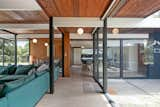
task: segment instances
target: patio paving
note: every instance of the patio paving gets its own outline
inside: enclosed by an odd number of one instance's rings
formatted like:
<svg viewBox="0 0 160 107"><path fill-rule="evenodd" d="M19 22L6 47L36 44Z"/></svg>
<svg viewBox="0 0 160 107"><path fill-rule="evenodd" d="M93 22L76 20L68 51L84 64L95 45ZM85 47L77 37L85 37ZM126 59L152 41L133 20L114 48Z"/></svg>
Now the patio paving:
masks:
<svg viewBox="0 0 160 107"><path fill-rule="evenodd" d="M160 107L160 87L159 82L160 84L160 79L109 79L108 85L109 89L108 90L110 95L113 101L114 100L117 104L118 106L123 107Z"/></svg>

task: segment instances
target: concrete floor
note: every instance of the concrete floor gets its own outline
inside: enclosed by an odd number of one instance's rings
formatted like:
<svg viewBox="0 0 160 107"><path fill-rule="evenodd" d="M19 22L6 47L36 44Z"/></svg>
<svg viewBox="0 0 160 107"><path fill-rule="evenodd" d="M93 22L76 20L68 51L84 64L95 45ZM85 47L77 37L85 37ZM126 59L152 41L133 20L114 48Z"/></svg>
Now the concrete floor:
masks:
<svg viewBox="0 0 160 107"><path fill-rule="evenodd" d="M84 66L82 69L80 66L76 66L72 67L72 73L71 78L60 78L55 84L55 92L53 95L47 94L45 95L37 105L36 107L110 107L110 106L103 94L99 93L100 89L99 87L89 75L89 72L85 70Z"/></svg>
<svg viewBox="0 0 160 107"><path fill-rule="evenodd" d="M160 79L109 79L108 86L109 84L109 92L112 99L121 107L160 107L160 87L159 82L160 84Z"/></svg>

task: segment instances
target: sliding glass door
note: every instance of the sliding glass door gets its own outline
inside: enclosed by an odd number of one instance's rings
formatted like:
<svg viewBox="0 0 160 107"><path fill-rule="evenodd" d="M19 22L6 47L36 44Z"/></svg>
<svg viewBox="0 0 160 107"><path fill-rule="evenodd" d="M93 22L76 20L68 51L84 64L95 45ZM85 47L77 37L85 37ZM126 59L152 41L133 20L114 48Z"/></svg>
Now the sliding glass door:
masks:
<svg viewBox="0 0 160 107"><path fill-rule="evenodd" d="M126 77L146 77L146 66L144 64L144 49L145 41L147 40L123 40L123 75L124 79Z"/></svg>
<svg viewBox="0 0 160 107"><path fill-rule="evenodd" d="M107 53L108 67L108 77L114 77L115 78L120 77L120 40L108 40L107 49Z"/></svg>
<svg viewBox="0 0 160 107"><path fill-rule="evenodd" d="M144 60L145 55L144 51L145 45L147 42L148 41L144 39L132 40L134 39L128 40L130 39L113 40L109 39L107 45L107 51L108 69L108 77L113 78L129 78L142 77L146 77L147 73L146 65L145 64Z"/></svg>

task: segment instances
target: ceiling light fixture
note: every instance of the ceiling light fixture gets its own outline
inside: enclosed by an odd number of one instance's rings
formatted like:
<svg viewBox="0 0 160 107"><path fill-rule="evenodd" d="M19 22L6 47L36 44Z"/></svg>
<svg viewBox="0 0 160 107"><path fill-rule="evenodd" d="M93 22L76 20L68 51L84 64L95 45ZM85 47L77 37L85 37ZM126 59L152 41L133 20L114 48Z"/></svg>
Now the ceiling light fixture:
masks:
<svg viewBox="0 0 160 107"><path fill-rule="evenodd" d="M84 31L83 28L78 28L77 31L78 34L81 35L85 32Z"/></svg>
<svg viewBox="0 0 160 107"><path fill-rule="evenodd" d="M37 43L37 39L33 39L32 41L35 45Z"/></svg>
<svg viewBox="0 0 160 107"><path fill-rule="evenodd" d="M112 31L113 34L119 34L119 29L117 28L113 28Z"/></svg>
<svg viewBox="0 0 160 107"><path fill-rule="evenodd" d="M47 42L44 44L47 48L48 47L48 43Z"/></svg>

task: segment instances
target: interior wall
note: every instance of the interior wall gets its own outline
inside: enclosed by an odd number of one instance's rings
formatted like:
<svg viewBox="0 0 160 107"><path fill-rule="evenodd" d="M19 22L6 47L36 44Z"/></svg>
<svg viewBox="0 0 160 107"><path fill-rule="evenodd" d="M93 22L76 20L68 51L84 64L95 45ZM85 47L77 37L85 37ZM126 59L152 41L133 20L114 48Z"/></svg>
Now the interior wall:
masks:
<svg viewBox="0 0 160 107"><path fill-rule="evenodd" d="M37 42L38 41L35 45L32 41L32 39L30 39L30 63L33 63L39 60L47 60L49 58L47 50L48 51L50 50L48 49L47 48L44 44L47 43L49 44L49 39L47 38L37 38ZM62 50L61 52L62 45L61 38L56 38L58 39L54 39L54 53L55 59L61 59L62 57Z"/></svg>
<svg viewBox="0 0 160 107"><path fill-rule="evenodd" d="M73 53L72 58L73 56L72 60L73 58L73 63L72 64L76 65L80 65L81 63L81 48L71 48L73 49Z"/></svg>
<svg viewBox="0 0 160 107"><path fill-rule="evenodd" d="M125 53L124 57L125 55L125 59L126 69L133 72L133 71L137 72L138 70L138 46L127 46L129 47L125 47L124 55Z"/></svg>

